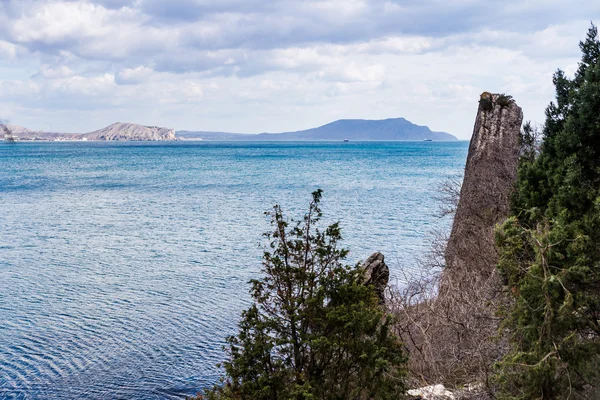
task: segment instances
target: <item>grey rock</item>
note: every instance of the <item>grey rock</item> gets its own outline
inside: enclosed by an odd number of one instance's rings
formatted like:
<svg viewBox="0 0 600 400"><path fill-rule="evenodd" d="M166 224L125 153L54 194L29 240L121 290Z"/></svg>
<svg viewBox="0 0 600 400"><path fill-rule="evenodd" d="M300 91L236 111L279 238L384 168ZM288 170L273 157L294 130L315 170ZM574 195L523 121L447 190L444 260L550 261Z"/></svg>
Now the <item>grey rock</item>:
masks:
<svg viewBox="0 0 600 400"><path fill-rule="evenodd" d="M82 135L90 140L117 140L150 141L154 141L177 140L173 129L150 126L146 126L129 123L123 123L117 122L105 128L84 135Z"/></svg>
<svg viewBox="0 0 600 400"><path fill-rule="evenodd" d="M455 400L456 398L453 393L448 390L441 383L436 385L428 386L416 389L408 390L407 394L415 399L424 400Z"/></svg>
<svg viewBox="0 0 600 400"><path fill-rule="evenodd" d="M511 197L514 189L520 152L520 129L523 117L522 109L513 101L499 95L483 92L481 99L470 144L462 186L451 233L445 252L446 265L441 275L436 307L441 314L449 316L452 323L440 328L439 336L445 341L453 340L452 345L444 347L445 351L437 354L443 365L458 366L469 373L464 379L472 379L502 355L506 348L504 337L496 343L491 343L490 338L496 336L499 329L499 320L496 315L497 307L507 300L503 293L501 280L496 268L498 256L494 241L496 225L504 221L509 214Z"/></svg>
<svg viewBox="0 0 600 400"><path fill-rule="evenodd" d="M509 214L510 201L517 175L520 147L519 140L523 114L521 108L512 100L505 106L498 104L500 95L483 92L470 144L460 196L446 252L446 271L460 271L473 277L474 281L487 280L496 270L497 256L494 241L494 231L496 224L501 223ZM483 102L489 102L486 107Z"/></svg>
<svg viewBox="0 0 600 400"><path fill-rule="evenodd" d="M389 269L384 260L384 255L379 252L375 252L361 265L364 270L364 285L372 285L382 305L385 301L384 292L389 281Z"/></svg>

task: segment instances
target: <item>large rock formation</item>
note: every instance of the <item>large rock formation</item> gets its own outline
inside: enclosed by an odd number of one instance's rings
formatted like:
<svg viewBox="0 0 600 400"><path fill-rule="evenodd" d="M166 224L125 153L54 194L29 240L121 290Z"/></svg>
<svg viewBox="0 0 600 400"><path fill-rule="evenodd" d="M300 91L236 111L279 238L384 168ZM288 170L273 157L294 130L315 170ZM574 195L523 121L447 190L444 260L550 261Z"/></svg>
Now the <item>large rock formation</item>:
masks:
<svg viewBox="0 0 600 400"><path fill-rule="evenodd" d="M441 296L445 290L454 290L448 286L450 279L465 281L471 284L485 283L496 274L497 255L494 243L494 230L496 225L506 219L509 213L510 200L516 179L520 148L520 129L523 117L522 109L508 96L483 92L481 98L472 138L470 144L462 187L451 233L446 250L446 268L442 277ZM468 291L473 288L468 286L463 288Z"/></svg>
<svg viewBox="0 0 600 400"><path fill-rule="evenodd" d="M90 140L115 140L152 141L177 140L173 129L150 126L146 126L129 123L121 123L117 122L105 128L84 135L82 136Z"/></svg>
<svg viewBox="0 0 600 400"><path fill-rule="evenodd" d="M442 322L437 331L439 352L437 356L442 370L456 371L456 379L485 379L491 366L505 350L505 343L501 340L494 342L490 339L497 336L499 327L498 306L504 302L501 280L496 268L498 256L494 241L496 225L507 218L510 208L510 201L516 179L520 150L520 129L523 117L521 108L508 96L484 92L481 97L473 134L470 144L463 183L451 233L445 253L446 265L440 278L439 292L435 305L437 314Z"/></svg>
<svg viewBox="0 0 600 400"><path fill-rule="evenodd" d="M363 263L362 267L365 273L364 282L365 285L372 285L382 305L385 301L384 293L389 280L389 269L384 260L384 255L379 252L375 252Z"/></svg>
<svg viewBox="0 0 600 400"><path fill-rule="evenodd" d="M496 342L499 330L498 306L506 301L496 264L498 256L494 244L494 227L508 216L511 196L516 178L520 151L520 128L522 121L522 111L510 97L484 92L481 97L469 150L464 177L451 234L445 250L445 267L440 276L434 275L412 281L390 306L397 317L396 329L410 352L409 367L412 377L418 377L418 383L443 383L451 387L471 383L469 390L456 397L467 399L486 399L489 381L490 369L506 349L506 342L501 337ZM437 267L437 259L432 266Z"/></svg>

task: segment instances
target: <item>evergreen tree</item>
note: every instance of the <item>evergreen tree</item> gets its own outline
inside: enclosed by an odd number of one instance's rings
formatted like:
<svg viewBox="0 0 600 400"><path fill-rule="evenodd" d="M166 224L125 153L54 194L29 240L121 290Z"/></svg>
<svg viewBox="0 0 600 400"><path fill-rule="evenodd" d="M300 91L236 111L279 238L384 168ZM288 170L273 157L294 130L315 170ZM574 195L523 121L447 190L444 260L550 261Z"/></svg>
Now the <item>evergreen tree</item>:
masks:
<svg viewBox="0 0 600 400"><path fill-rule="evenodd" d="M549 399L588 398L600 383L600 79L600 44L597 28L592 24L585 40L580 43L582 58L574 78L570 79L560 70L553 75L557 98L547 107L542 147L537 158L529 152L521 159L516 192L512 206L512 216L498 229L497 242L500 253L499 268L513 298L504 326L510 335L511 352L499 363L498 379L505 399Z"/></svg>
<svg viewBox="0 0 600 400"><path fill-rule="evenodd" d="M263 278L251 281L253 304L242 315L238 334L228 338L228 360L224 363L225 375L221 383L205 394L205 398L214 399L399 399L404 393L405 359L401 342L391 331L391 320L380 307L373 288L363 285L362 270L342 264L348 250L337 248L342 234L337 223L321 231L317 227L321 214L319 206L321 190L314 192L308 212L300 222L286 221L279 205L270 213L275 230L268 234L270 249L263 254Z"/></svg>

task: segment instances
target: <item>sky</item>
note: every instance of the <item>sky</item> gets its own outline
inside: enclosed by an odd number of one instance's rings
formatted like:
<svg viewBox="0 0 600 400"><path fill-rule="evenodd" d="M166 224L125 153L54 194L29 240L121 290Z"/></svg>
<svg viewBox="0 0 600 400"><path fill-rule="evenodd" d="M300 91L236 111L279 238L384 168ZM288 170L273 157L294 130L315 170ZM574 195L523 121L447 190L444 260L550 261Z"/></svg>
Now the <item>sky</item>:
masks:
<svg viewBox="0 0 600 400"><path fill-rule="evenodd" d="M353 118L376 119L403 117L414 123L470 139L480 93L486 91L511 94L524 111L525 119L542 124L545 106L553 99L552 75L559 67L572 76L580 56L578 42L584 38L591 21L600 24L600 3L596 0L493 0L294 0L0 0L0 119L31 129L75 133L89 132L118 121L180 129L251 133L292 131L318 126L339 119Z"/></svg>

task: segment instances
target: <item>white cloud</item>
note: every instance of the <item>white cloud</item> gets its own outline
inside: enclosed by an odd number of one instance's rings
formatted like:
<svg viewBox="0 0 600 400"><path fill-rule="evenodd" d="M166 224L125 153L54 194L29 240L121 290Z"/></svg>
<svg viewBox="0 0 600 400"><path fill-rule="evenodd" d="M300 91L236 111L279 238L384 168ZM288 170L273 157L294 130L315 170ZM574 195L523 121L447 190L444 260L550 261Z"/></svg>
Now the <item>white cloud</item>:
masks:
<svg viewBox="0 0 600 400"><path fill-rule="evenodd" d="M70 77L75 75L75 72L65 65L55 67L47 64L43 64L40 68L40 70L37 74L33 75L33 78L39 78L51 80L55 79L64 78Z"/></svg>
<svg viewBox="0 0 600 400"><path fill-rule="evenodd" d="M329 68L325 71L319 72L318 76L324 80L341 83L364 82L369 82L377 84L381 84L385 80L386 72L386 68L383 64L360 65L353 62L342 66L337 65Z"/></svg>
<svg viewBox="0 0 600 400"><path fill-rule="evenodd" d="M582 1L577 8L558 2L506 0L494 5L495 19L488 18L489 8L474 0L447 2L436 0L328 0L324 1L194 0L8 0L0 3L0 55L3 80L0 84L3 108L11 111L14 122L34 128L39 121L52 120L54 128L69 131L91 130L117 119L183 128L260 132L307 128L339 118L378 118L402 116L414 122L466 138L470 135L479 92L487 90L511 93L525 109L525 117L542 121L544 107L554 95L550 76L559 66L572 73L578 58L577 42L584 37L590 18L600 19L600 11L593 1ZM76 110L81 117L75 118L67 111Z"/></svg>
<svg viewBox="0 0 600 400"><path fill-rule="evenodd" d="M144 66L139 66L135 68L126 68L119 71L115 76L115 82L121 85L134 84L140 84L145 82L150 79L154 72L152 69Z"/></svg>
<svg viewBox="0 0 600 400"><path fill-rule="evenodd" d="M117 87L114 79L114 75L107 73L100 75L91 77L75 76L47 81L42 87L42 94L48 98L65 97L73 97L86 99L103 97L107 98L114 94Z"/></svg>
<svg viewBox="0 0 600 400"><path fill-rule="evenodd" d="M0 59L7 60L13 60L16 58L17 54L17 47L15 44L2 40L0 40Z"/></svg>

